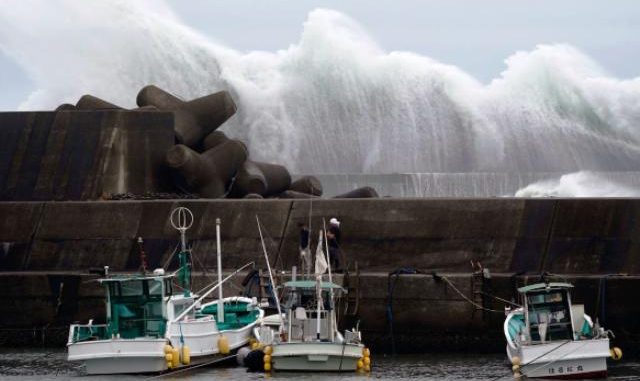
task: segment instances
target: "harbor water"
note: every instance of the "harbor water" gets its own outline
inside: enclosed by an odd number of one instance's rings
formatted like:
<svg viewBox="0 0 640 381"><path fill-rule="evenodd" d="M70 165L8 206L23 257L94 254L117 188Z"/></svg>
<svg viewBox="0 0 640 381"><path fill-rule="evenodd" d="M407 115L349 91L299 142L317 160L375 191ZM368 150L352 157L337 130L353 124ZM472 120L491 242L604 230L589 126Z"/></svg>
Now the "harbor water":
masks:
<svg viewBox="0 0 640 381"><path fill-rule="evenodd" d="M326 373L307 374L295 373L273 373L268 376L262 373L250 373L240 367L217 367L193 369L179 374L169 374L153 378L149 376L86 376L81 365L66 362L66 352L61 349L48 350L40 349L5 349L0 352L0 379L17 381L32 380L44 381L51 380L76 380L83 379L95 381L126 380L186 380L190 381L211 380L260 380L269 379L292 380L315 380L319 381L340 379L359 380L363 379L392 380L513 380L510 369L505 355L500 353L490 354L458 353L385 356L373 354L373 369L370 375L351 373L336 374ZM609 376L606 380L640 380L640 359L625 359L619 362L609 361Z"/></svg>

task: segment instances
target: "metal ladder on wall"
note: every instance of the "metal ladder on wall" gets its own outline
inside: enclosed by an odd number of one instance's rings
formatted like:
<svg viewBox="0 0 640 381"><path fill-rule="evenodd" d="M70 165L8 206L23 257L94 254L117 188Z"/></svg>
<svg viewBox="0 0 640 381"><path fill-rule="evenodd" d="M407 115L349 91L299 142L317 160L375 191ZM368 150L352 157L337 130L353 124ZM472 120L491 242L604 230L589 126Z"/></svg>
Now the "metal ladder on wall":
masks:
<svg viewBox="0 0 640 381"><path fill-rule="evenodd" d="M258 277L259 277L259 299L261 304L269 303L270 300L273 296L270 289L274 285L271 285L270 278L267 270L260 269Z"/></svg>
<svg viewBox="0 0 640 381"><path fill-rule="evenodd" d="M360 296L360 291L359 287L360 283L360 273L357 261L356 260L354 268L354 272L353 276L348 270L345 274L343 282L343 287L348 291L345 298L344 309L344 316L348 316L352 317L358 315Z"/></svg>

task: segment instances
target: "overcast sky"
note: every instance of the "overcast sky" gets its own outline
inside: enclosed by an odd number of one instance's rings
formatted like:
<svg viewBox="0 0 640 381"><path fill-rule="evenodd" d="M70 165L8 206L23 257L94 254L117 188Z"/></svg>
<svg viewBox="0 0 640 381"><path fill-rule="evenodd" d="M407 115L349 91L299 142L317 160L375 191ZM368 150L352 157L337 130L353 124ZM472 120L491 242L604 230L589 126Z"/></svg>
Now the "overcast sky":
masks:
<svg viewBox="0 0 640 381"><path fill-rule="evenodd" d="M640 77L640 1L634 0L605 1L601 0L525 0L466 0L338 0L328 1L294 0L166 0L183 22L215 41L241 51L262 50L273 51L286 48L299 40L303 25L309 11L319 7L338 10L358 21L386 51L412 51L461 68L483 82L488 82L505 69L504 60L518 50L531 50L539 43L567 43L575 46L593 58L613 76L621 78ZM14 109L33 89L33 85L20 67L0 51L0 109Z"/></svg>

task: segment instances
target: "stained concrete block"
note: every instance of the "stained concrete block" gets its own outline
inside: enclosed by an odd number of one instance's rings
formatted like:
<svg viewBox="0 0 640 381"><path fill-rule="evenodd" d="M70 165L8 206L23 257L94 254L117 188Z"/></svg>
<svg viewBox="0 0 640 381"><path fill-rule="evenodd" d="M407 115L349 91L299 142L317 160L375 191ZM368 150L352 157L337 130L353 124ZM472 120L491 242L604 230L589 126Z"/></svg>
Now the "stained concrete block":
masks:
<svg viewBox="0 0 640 381"><path fill-rule="evenodd" d="M248 155L246 147L243 143L237 140L228 140L200 154L183 144L176 145L167 151L166 158L167 165L175 171L184 181L185 187L203 198L221 198L227 193L232 179L240 169Z"/></svg>
<svg viewBox="0 0 640 381"><path fill-rule="evenodd" d="M36 232L43 208L43 204L35 202L33 203L0 203L0 240L0 271L15 270L19 270L23 269L27 260L32 236Z"/></svg>
<svg viewBox="0 0 640 381"><path fill-rule="evenodd" d="M160 109L175 112L175 134L179 142L192 148L201 143L204 138L236 113L237 108L230 94L226 91L222 91L208 95L186 102L171 94L153 85L142 88L137 97L137 105L142 106L153 105Z"/></svg>
<svg viewBox="0 0 640 381"><path fill-rule="evenodd" d="M638 237L640 233L640 225L637 220L640 213L640 200L628 199L564 199L556 201L556 210L549 235L548 252L544 261L544 269L551 272L588 273L595 271L603 273L615 273L638 272L640 257L640 241Z"/></svg>
<svg viewBox="0 0 640 381"><path fill-rule="evenodd" d="M94 203L80 202L46 203L38 231L35 240L54 240L58 241L88 239L135 239L139 227L143 204L135 201L111 201Z"/></svg>
<svg viewBox="0 0 640 381"><path fill-rule="evenodd" d="M283 252L289 264L297 260L297 241L298 233L297 222L308 222L310 209L312 230L321 229L323 217L327 222L332 217L336 217L341 221L342 241L342 250L347 260L352 262L357 260L362 268L377 269L389 269L405 266L427 269L469 271L470 260L481 261L483 265L502 271L508 271L516 242L524 204L524 200L492 199L481 200L455 199L361 199L337 200L295 200L283 246Z"/></svg>
<svg viewBox="0 0 640 381"><path fill-rule="evenodd" d="M318 178L314 176L304 176L291 183L289 190L306 194L317 196L321 196L323 192L322 184Z"/></svg>
<svg viewBox="0 0 640 381"><path fill-rule="evenodd" d="M164 152L173 145L173 114L160 112L139 112L112 110L104 111L15 112L0 113L0 200L94 200L113 193L127 193L142 194L146 192L160 192L170 190L163 168Z"/></svg>

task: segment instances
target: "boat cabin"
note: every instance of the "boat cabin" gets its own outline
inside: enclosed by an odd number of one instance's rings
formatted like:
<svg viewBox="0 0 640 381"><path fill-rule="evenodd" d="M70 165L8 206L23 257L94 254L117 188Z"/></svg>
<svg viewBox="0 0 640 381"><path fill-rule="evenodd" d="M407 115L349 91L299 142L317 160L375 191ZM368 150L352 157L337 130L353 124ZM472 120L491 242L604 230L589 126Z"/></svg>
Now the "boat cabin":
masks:
<svg viewBox="0 0 640 381"><path fill-rule="evenodd" d="M284 312L287 318L287 341L333 341L335 332L335 308L333 299L342 295L345 291L341 286L328 282L321 282L320 287L321 299L319 305L318 300L318 282L310 280L287 281L284 285Z"/></svg>
<svg viewBox="0 0 640 381"><path fill-rule="evenodd" d="M174 295L173 284L174 276L154 275L156 276L134 276L112 277L98 280L105 287L106 295L106 324L73 325L72 340L76 342L91 340L101 340L113 338L131 339L145 337L159 338L165 336L167 321L172 320L195 302L192 296ZM195 312L193 308L186 316L190 318L194 318Z"/></svg>
<svg viewBox="0 0 640 381"><path fill-rule="evenodd" d="M532 342L542 342L560 340L573 340L573 331L571 304L569 289L574 286L566 283L539 283L520 288L519 291L523 294L525 309L525 322Z"/></svg>
<svg viewBox="0 0 640 381"><path fill-rule="evenodd" d="M167 308L166 299L172 295L171 277L161 277L115 277L100 280L107 292L107 334L111 337L129 338L144 337L164 337L168 312Z"/></svg>

